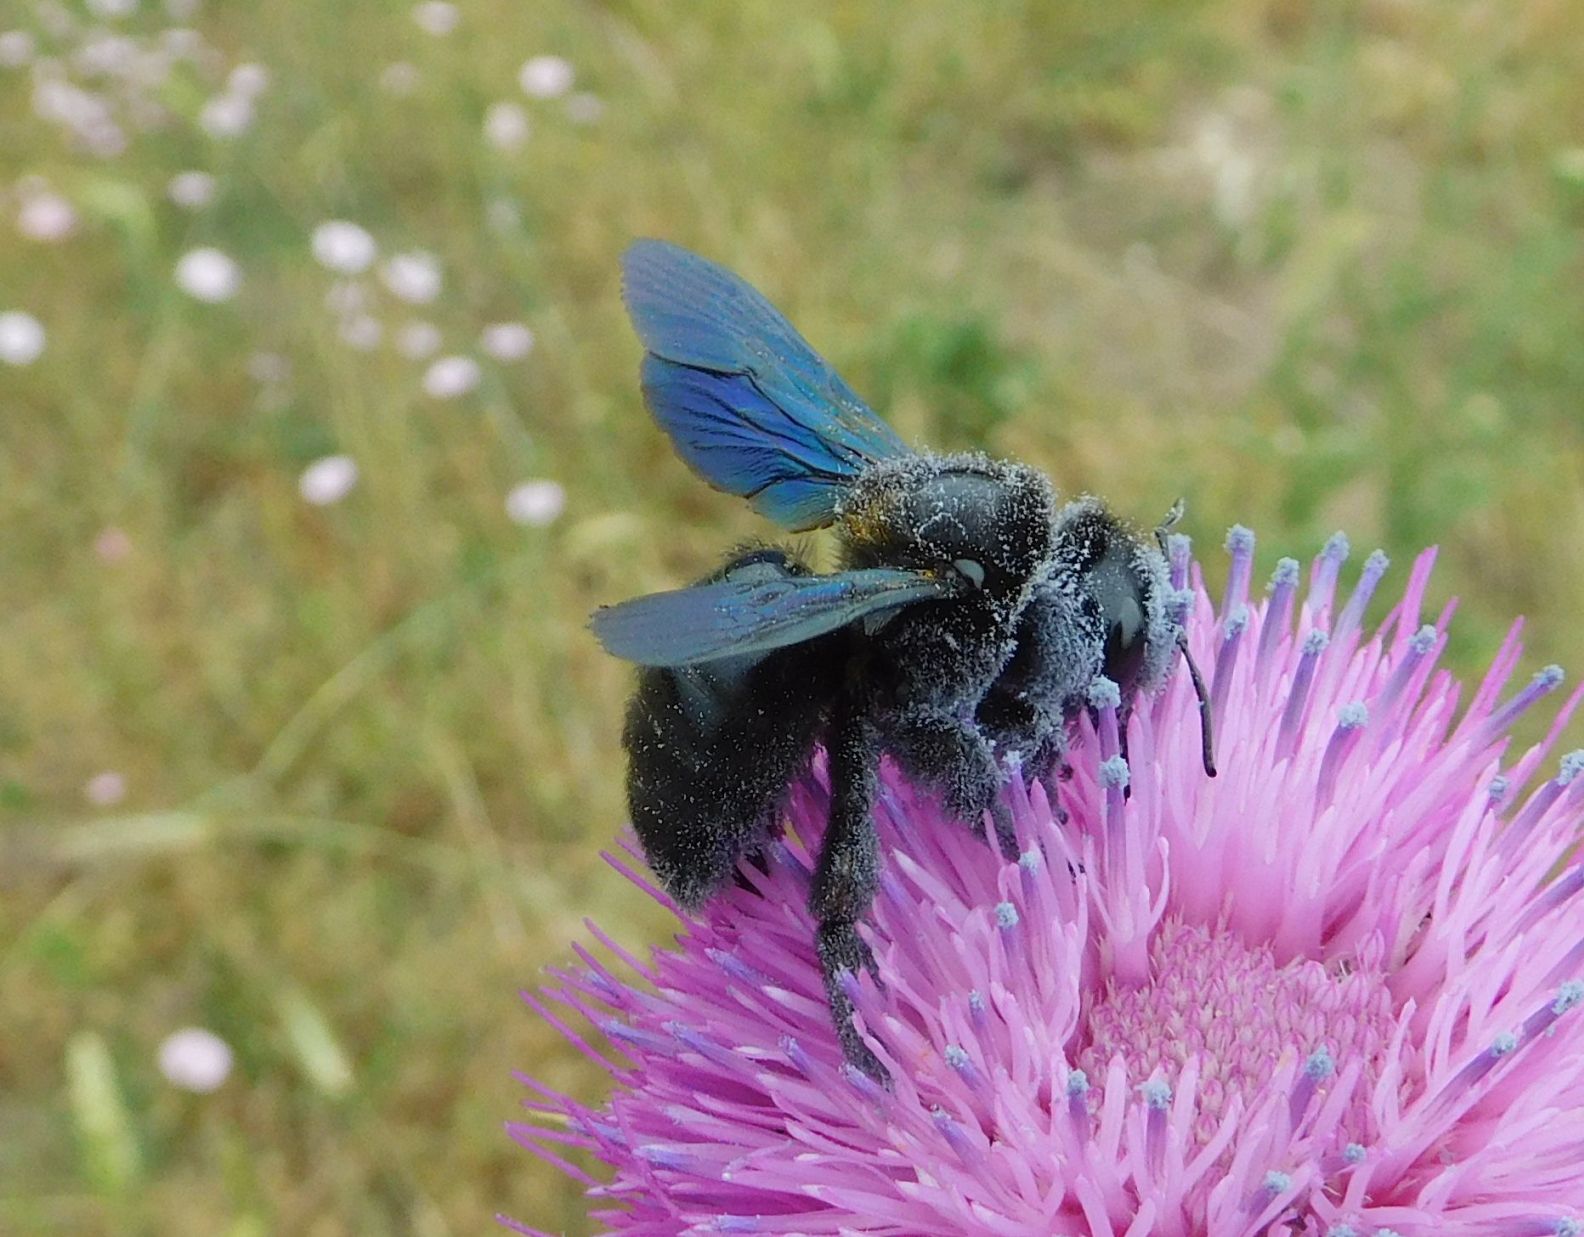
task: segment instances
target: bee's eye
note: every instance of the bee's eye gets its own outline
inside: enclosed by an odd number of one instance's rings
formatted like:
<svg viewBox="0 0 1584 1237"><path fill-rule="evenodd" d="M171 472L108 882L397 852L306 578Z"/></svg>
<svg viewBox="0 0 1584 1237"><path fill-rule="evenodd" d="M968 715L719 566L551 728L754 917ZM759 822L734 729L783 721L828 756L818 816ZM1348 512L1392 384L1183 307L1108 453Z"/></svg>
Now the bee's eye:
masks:
<svg viewBox="0 0 1584 1237"><path fill-rule="evenodd" d="M979 562L968 559L957 559L953 561L954 569L976 589L982 588L985 580L985 569Z"/></svg>
<svg viewBox="0 0 1584 1237"><path fill-rule="evenodd" d="M1132 598L1125 598L1113 616L1107 639L1107 659L1126 652L1131 648L1143 624L1142 610Z"/></svg>
<svg viewBox="0 0 1584 1237"><path fill-rule="evenodd" d="M1144 653L1144 612L1135 596L1116 597L1110 614L1103 658L1103 674L1125 688L1136 675Z"/></svg>

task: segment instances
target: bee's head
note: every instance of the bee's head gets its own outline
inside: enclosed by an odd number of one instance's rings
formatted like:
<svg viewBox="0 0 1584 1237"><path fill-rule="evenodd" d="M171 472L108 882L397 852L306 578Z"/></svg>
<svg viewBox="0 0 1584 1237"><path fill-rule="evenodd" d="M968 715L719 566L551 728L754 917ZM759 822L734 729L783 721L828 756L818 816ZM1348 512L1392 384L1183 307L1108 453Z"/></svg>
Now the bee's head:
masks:
<svg viewBox="0 0 1584 1237"><path fill-rule="evenodd" d="M917 457L892 470L879 469L843 515L849 554L856 561L897 563L957 575L970 591L1005 596L1021 593L1050 559L1053 505L1048 482L1037 472L1025 466L966 456Z"/></svg>
<svg viewBox="0 0 1584 1237"><path fill-rule="evenodd" d="M1110 546L1090 573L1090 592L1097 606L1104 635L1101 673L1119 685L1125 695L1130 694L1144 665L1149 643L1148 609L1152 603L1151 582L1135 561L1134 546L1118 540Z"/></svg>
<svg viewBox="0 0 1584 1237"><path fill-rule="evenodd" d="M1154 548L1091 499L1071 504L1059 518L1055 556L1058 568L1075 580L1083 608L1100 636L1099 673L1117 684L1126 699L1141 689L1150 690L1162 681L1172 653L1174 632L1169 612L1170 584L1164 557Z"/></svg>

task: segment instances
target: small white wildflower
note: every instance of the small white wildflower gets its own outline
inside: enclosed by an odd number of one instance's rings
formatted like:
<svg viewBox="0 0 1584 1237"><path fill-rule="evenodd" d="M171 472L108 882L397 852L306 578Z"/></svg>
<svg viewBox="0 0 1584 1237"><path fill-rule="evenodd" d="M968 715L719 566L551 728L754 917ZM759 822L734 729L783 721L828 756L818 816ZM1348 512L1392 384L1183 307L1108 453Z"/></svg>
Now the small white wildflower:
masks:
<svg viewBox="0 0 1584 1237"><path fill-rule="evenodd" d="M31 105L35 114L41 118L53 120L66 120L59 102L63 99L63 91L75 89L66 79L66 69L58 59L42 57L32 66L29 76L33 86Z"/></svg>
<svg viewBox="0 0 1584 1237"><path fill-rule="evenodd" d="M51 243L66 239L75 231L78 221L77 212L69 200L57 193L47 190L25 195L17 215L17 229L24 237L44 243Z"/></svg>
<svg viewBox="0 0 1584 1237"><path fill-rule="evenodd" d="M316 506L331 505L346 497L356 485L359 473L357 463L348 455L341 454L321 458L308 466L299 478L299 493L304 500Z"/></svg>
<svg viewBox="0 0 1584 1237"><path fill-rule="evenodd" d="M526 111L517 103L510 101L501 101L493 104L487 109L484 119L484 133L487 141L496 148L505 151L517 150L526 142L530 132L530 125Z"/></svg>
<svg viewBox="0 0 1584 1237"><path fill-rule="evenodd" d="M417 4L412 11L413 20L424 32L437 37L448 35L456 28L460 15L455 5L441 0L425 0L425 2Z"/></svg>
<svg viewBox="0 0 1584 1237"><path fill-rule="evenodd" d="M401 354L411 359L425 359L438 351L443 341L441 331L432 323L420 320L407 323L398 334L397 347Z"/></svg>
<svg viewBox="0 0 1584 1237"><path fill-rule="evenodd" d="M32 363L43 353L46 341L45 331L41 323L28 312L14 310L0 313L0 362L15 366L24 366Z"/></svg>
<svg viewBox="0 0 1584 1237"><path fill-rule="evenodd" d="M269 84L270 76L268 68L262 64L251 62L247 62L236 65L227 77L227 91L231 94L251 99L261 95Z"/></svg>
<svg viewBox="0 0 1584 1237"><path fill-rule="evenodd" d="M441 291L442 277L439 261L434 255L424 251L415 250L393 255L382 264L379 274L386 287L397 297L412 304L426 304L433 301Z"/></svg>
<svg viewBox="0 0 1584 1237"><path fill-rule="evenodd" d="M521 322L502 322L486 325L481 333L480 346L486 354L499 361L508 362L521 359L529 354L534 346L535 338L531 329Z"/></svg>
<svg viewBox="0 0 1584 1237"><path fill-rule="evenodd" d="M160 104L144 96L136 95L125 102L126 113L133 129L140 133L154 132L164 127L170 118L170 113Z"/></svg>
<svg viewBox="0 0 1584 1237"><path fill-rule="evenodd" d="M14 68L24 66L32 60L35 53L35 41L30 33L20 30L12 30L0 33L0 67Z"/></svg>
<svg viewBox="0 0 1584 1237"><path fill-rule="evenodd" d="M101 32L90 33L71 57L74 68L83 76L128 76L137 63L140 52L138 42L126 36Z"/></svg>
<svg viewBox="0 0 1584 1237"><path fill-rule="evenodd" d="M1213 112L1200 118L1191 139L1191 148L1194 156L1211 181L1213 212L1221 223L1229 227L1240 227L1247 223L1253 211L1259 168L1253 154L1241 144L1234 123L1229 116Z"/></svg>
<svg viewBox="0 0 1584 1237"><path fill-rule="evenodd" d="M197 61L204 58L209 50L201 34L194 29L183 27L172 27L162 32L160 36L160 47L173 58Z"/></svg>
<svg viewBox="0 0 1584 1237"><path fill-rule="evenodd" d="M458 355L449 355L431 362L422 379L423 390L431 397L439 399L452 399L466 394L475 388L480 378L480 368L474 358Z"/></svg>
<svg viewBox="0 0 1584 1237"><path fill-rule="evenodd" d="M291 376L291 366L289 360L280 354L271 352L257 352L250 357L247 366L249 375L253 380L262 384L277 384L287 382Z"/></svg>
<svg viewBox="0 0 1584 1237"><path fill-rule="evenodd" d="M62 40L75 33L76 23L74 16L64 5L55 0L37 0L35 7L35 15L39 24L47 34Z"/></svg>
<svg viewBox="0 0 1584 1237"><path fill-rule="evenodd" d="M370 299L369 290L363 282L355 279L347 279L334 281L326 291L324 301L326 308L343 318L366 312Z"/></svg>
<svg viewBox="0 0 1584 1237"><path fill-rule="evenodd" d="M374 262L377 252L374 238L361 226L346 220L333 220L317 225L312 236L312 250L315 258L324 268L343 274L360 274Z"/></svg>
<svg viewBox="0 0 1584 1237"><path fill-rule="evenodd" d="M233 1052L225 1041L209 1030L197 1027L188 1027L174 1032L163 1041L158 1052L158 1066L167 1081L178 1088L200 1094L208 1094L217 1090L226 1080L233 1066Z"/></svg>
<svg viewBox="0 0 1584 1237"><path fill-rule="evenodd" d="M165 0L164 7L168 16L174 20L181 21L191 20L198 12L200 5L199 0Z"/></svg>
<svg viewBox="0 0 1584 1237"><path fill-rule="evenodd" d="M339 333L343 341L355 350L368 353L378 347L383 337L383 327L378 320L367 314L355 314L342 322L339 328Z"/></svg>
<svg viewBox="0 0 1584 1237"><path fill-rule="evenodd" d="M195 299L209 303L219 303L231 299L239 289L241 282L241 270L237 263L225 253L213 247L202 247L188 252L181 257L175 268L175 281L180 288Z"/></svg>
<svg viewBox="0 0 1584 1237"><path fill-rule="evenodd" d="M239 136L250 128L254 119L254 107L251 99L241 94L225 93L209 99L199 113L199 124L210 136L219 139L229 139Z"/></svg>
<svg viewBox="0 0 1584 1237"><path fill-rule="evenodd" d="M129 144L124 131L119 125L112 123L103 123L87 127L78 134L84 144L91 153L101 158L114 158L124 153Z"/></svg>
<svg viewBox="0 0 1584 1237"><path fill-rule="evenodd" d="M386 66L381 72L379 79L380 87L389 94L400 97L408 96L415 92L421 81L419 70L409 62L395 62Z"/></svg>
<svg viewBox="0 0 1584 1237"><path fill-rule="evenodd" d="M598 122L604 114L604 103L597 95L587 92L580 92L571 96L567 101L565 107L568 118L575 123L585 125Z"/></svg>
<svg viewBox="0 0 1584 1237"><path fill-rule="evenodd" d="M135 12L138 6L138 0L87 0L87 8L95 16L107 19L115 19L127 16Z"/></svg>
<svg viewBox="0 0 1584 1237"><path fill-rule="evenodd" d="M33 110L38 117L70 128L79 133L85 133L94 127L113 124L108 103L98 95L75 85L61 76L35 72L35 82L31 100Z"/></svg>
<svg viewBox="0 0 1584 1237"><path fill-rule="evenodd" d="M199 210L209 205L214 199L217 187L216 178L210 173L197 170L178 172L167 184L166 193L171 202L180 207L190 210Z"/></svg>
<svg viewBox="0 0 1584 1237"><path fill-rule="evenodd" d="M115 806L124 800L127 788L125 779L121 773L111 770L107 770L96 774L88 780L84 788L84 796L93 806L104 807Z"/></svg>
<svg viewBox="0 0 1584 1237"><path fill-rule="evenodd" d="M546 479L534 479L520 484L512 489L507 496L505 506L509 519L519 525L537 527L548 525L560 515L565 505L565 490L558 482Z"/></svg>
<svg viewBox="0 0 1584 1237"><path fill-rule="evenodd" d="M501 233L512 233L521 229L522 221L520 212L516 204L508 198L498 197L492 199L486 206L486 219L492 230Z"/></svg>
<svg viewBox="0 0 1584 1237"><path fill-rule="evenodd" d="M531 58L522 65L519 74L519 84L524 93L535 98L554 98L565 94L571 89L574 79L574 70L571 64L562 57L551 55L539 55Z"/></svg>

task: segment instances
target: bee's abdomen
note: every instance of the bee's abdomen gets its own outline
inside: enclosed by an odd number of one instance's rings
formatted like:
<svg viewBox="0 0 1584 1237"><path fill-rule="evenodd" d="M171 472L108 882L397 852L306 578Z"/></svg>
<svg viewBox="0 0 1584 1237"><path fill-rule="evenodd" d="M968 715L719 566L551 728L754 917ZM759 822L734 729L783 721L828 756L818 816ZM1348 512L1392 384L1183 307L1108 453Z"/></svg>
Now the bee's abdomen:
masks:
<svg viewBox="0 0 1584 1237"><path fill-rule="evenodd" d="M629 756L628 799L632 820L649 863L670 895L686 908L697 908L728 880L738 861L763 841L777 823L789 786L806 770L830 704L840 686L849 655L850 633L841 631L752 657L724 659L692 666L643 669L627 715L623 738ZM802 564L776 550L756 550L733 559L716 578L747 567L802 573Z"/></svg>

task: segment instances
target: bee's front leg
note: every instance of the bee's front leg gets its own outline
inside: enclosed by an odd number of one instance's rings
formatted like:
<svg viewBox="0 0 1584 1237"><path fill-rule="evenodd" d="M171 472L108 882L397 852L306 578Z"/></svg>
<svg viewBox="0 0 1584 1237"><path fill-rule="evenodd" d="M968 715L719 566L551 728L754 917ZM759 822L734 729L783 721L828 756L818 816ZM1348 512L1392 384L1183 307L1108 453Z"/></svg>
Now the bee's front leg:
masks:
<svg viewBox="0 0 1584 1237"><path fill-rule="evenodd" d="M951 813L983 833L984 814L989 811L999 851L1007 860L1016 860L1021 852L1011 815L1001 799L1003 776L988 740L976 725L935 706L922 705L902 710L888 719L887 748L910 775L940 791Z"/></svg>

